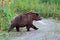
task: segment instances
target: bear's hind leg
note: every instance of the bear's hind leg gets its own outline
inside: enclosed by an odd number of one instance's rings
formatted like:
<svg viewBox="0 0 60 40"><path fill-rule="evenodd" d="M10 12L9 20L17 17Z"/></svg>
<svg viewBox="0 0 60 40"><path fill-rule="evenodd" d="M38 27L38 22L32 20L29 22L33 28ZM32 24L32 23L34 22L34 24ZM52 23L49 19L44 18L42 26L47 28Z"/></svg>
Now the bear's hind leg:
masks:
<svg viewBox="0 0 60 40"><path fill-rule="evenodd" d="M27 31L30 31L30 26L26 26Z"/></svg>
<svg viewBox="0 0 60 40"><path fill-rule="evenodd" d="M16 31L19 32L19 26L16 26Z"/></svg>
<svg viewBox="0 0 60 40"><path fill-rule="evenodd" d="M12 25L11 25L8 31L9 32L16 26Z"/></svg>

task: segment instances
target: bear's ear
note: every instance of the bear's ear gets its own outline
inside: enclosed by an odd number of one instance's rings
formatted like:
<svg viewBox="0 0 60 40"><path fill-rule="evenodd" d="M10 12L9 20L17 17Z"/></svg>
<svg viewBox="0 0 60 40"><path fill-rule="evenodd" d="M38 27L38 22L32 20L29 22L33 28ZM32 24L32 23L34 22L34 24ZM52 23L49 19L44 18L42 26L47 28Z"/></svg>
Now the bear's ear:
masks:
<svg viewBox="0 0 60 40"><path fill-rule="evenodd" d="M27 12L27 14L32 14L32 12Z"/></svg>

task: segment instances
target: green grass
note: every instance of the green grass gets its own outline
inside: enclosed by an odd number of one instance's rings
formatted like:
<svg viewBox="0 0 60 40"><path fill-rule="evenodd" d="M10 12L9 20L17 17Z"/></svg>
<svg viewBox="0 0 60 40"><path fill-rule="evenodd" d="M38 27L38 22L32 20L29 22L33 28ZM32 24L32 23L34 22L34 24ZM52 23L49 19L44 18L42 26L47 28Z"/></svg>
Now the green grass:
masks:
<svg viewBox="0 0 60 40"><path fill-rule="evenodd" d="M10 38L14 38L22 36L23 33L21 32L11 32L9 33L5 31L1 31L3 32L0 32L0 40L5 40Z"/></svg>

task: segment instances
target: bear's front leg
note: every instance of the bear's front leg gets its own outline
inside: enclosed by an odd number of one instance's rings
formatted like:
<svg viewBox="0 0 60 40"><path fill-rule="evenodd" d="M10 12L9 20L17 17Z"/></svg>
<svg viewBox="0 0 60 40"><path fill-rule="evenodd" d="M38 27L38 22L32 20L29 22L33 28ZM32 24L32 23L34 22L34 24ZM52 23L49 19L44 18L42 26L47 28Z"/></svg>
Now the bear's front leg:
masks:
<svg viewBox="0 0 60 40"><path fill-rule="evenodd" d="M37 26L36 28L32 23L31 26L31 27L36 30L38 30Z"/></svg>

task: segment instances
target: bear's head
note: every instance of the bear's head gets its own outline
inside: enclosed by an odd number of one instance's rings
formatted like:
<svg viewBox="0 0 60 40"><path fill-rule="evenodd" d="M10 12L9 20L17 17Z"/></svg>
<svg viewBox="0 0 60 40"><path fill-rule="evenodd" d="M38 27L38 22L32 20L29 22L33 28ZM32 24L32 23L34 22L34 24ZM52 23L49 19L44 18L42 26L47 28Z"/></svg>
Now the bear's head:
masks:
<svg viewBox="0 0 60 40"><path fill-rule="evenodd" d="M38 13L32 12L28 12L28 15L31 15L32 19L37 21L42 19Z"/></svg>

